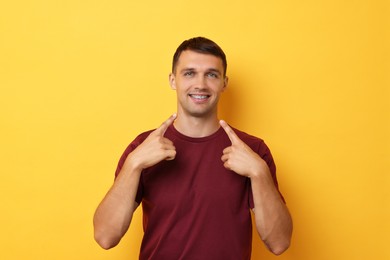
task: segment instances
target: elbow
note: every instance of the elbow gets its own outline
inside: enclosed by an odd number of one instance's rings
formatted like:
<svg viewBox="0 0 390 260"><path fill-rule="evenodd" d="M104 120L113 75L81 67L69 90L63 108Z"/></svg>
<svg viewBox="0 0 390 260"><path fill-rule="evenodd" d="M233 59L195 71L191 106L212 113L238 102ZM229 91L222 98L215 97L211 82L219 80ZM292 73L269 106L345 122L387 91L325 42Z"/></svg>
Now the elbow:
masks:
<svg viewBox="0 0 390 260"><path fill-rule="evenodd" d="M264 239L263 240L264 243L268 250L275 255L279 256L280 255L286 251L290 246L291 242L291 232L289 235L285 235L272 238Z"/></svg>
<svg viewBox="0 0 390 260"><path fill-rule="evenodd" d="M264 243L268 250L275 255L279 256L280 255L284 253L290 246L291 242L291 234L287 236L284 236L272 239L267 239L263 240Z"/></svg>
<svg viewBox="0 0 390 260"><path fill-rule="evenodd" d="M95 232L94 237L95 241L97 242L100 247L106 250L108 250L116 246L116 245L120 242L116 239L111 238L106 235L102 234L98 232Z"/></svg>
<svg viewBox="0 0 390 260"><path fill-rule="evenodd" d="M108 250L118 245L121 239L125 232L123 230L116 228L116 226L109 223L108 224L95 216L93 221L94 233L94 239L100 247L106 250Z"/></svg>
<svg viewBox="0 0 390 260"><path fill-rule="evenodd" d="M95 239L97 243L98 243L100 247L106 250L108 250L116 246L116 245L112 243L109 241L105 240L101 240Z"/></svg>
<svg viewBox="0 0 390 260"><path fill-rule="evenodd" d="M264 237L263 241L266 246L271 253L278 256L284 253L290 246L292 237L293 229L291 218L290 219L287 226L286 224L279 232L274 233Z"/></svg>
<svg viewBox="0 0 390 260"><path fill-rule="evenodd" d="M290 241L284 241L286 242L282 242L275 245L269 245L268 247L269 251L273 253L274 255L278 256L285 252L288 249L290 245Z"/></svg>

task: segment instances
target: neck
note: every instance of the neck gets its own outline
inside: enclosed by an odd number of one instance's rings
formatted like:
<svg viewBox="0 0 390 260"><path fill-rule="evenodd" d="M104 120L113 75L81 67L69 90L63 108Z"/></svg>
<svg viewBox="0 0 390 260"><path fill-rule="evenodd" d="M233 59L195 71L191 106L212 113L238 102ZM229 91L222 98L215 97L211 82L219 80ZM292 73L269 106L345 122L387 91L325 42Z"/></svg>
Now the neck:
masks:
<svg viewBox="0 0 390 260"><path fill-rule="evenodd" d="M214 133L220 128L219 121L216 115L208 118L184 116L178 113L176 120L174 121L174 125L177 131L187 136L196 138L201 137L205 137L210 135Z"/></svg>

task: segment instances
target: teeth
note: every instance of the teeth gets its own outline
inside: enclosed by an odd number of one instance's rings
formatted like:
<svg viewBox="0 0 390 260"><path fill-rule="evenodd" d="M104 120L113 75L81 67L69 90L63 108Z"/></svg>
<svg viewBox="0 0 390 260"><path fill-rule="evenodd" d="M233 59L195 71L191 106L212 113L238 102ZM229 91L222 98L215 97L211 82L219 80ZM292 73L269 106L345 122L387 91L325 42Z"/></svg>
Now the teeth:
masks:
<svg viewBox="0 0 390 260"><path fill-rule="evenodd" d="M205 99L209 96L205 95L189 95L192 97L196 99Z"/></svg>

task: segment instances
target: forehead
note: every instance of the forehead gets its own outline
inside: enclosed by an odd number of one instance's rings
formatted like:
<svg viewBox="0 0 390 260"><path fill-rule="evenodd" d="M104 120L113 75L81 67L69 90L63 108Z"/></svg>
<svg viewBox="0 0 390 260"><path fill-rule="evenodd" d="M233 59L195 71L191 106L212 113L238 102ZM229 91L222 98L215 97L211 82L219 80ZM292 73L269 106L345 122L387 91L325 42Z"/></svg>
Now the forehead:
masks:
<svg viewBox="0 0 390 260"><path fill-rule="evenodd" d="M183 51L179 57L177 64L177 69L179 70L188 68L199 69L216 69L222 72L223 70L223 66L222 59L216 56L209 54L204 54L189 50L185 50L187 51Z"/></svg>

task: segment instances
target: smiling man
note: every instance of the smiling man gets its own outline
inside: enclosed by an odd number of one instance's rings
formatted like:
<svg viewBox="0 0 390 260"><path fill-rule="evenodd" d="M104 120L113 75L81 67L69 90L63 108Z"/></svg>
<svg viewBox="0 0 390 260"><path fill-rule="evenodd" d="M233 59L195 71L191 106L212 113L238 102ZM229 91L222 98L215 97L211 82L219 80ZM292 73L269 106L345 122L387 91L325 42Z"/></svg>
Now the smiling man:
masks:
<svg viewBox="0 0 390 260"><path fill-rule="evenodd" d="M226 56L220 47L211 40L201 37L185 40L175 52L169 81L172 89L177 92L177 113L168 118L159 128L140 134L126 149L119 161L114 183L96 210L94 218L95 238L99 245L106 249L116 246L127 231L134 212L142 203L144 230L144 235L140 251L140 259L177 260L177 259L226 260L250 259L252 242L252 224L250 211L253 211L256 229L269 250L278 256L289 247L292 231L292 220L283 198L278 189L274 162L270 151L263 140L245 133L229 126L226 122L218 118L218 101L228 84Z"/></svg>

